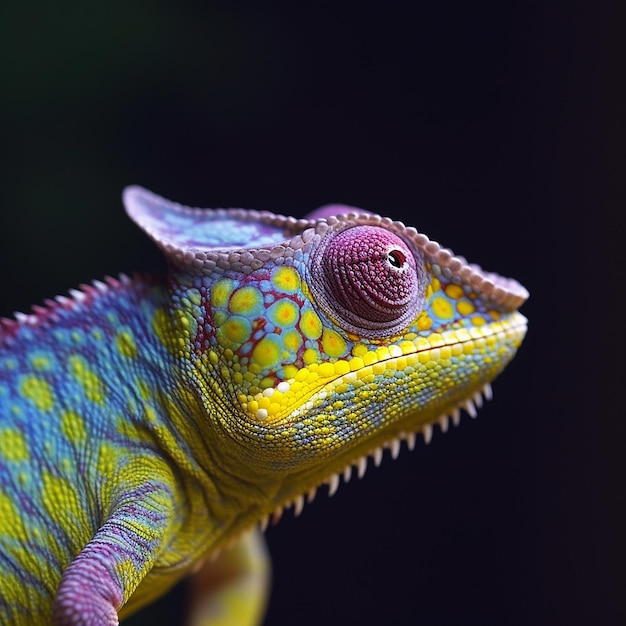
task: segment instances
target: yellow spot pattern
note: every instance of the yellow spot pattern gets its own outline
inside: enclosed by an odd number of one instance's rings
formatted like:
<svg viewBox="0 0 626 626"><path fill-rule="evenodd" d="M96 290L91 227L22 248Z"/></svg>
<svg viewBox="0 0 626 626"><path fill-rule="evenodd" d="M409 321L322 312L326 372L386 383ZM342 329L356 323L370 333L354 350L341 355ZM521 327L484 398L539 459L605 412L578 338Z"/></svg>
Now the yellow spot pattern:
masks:
<svg viewBox="0 0 626 626"><path fill-rule="evenodd" d="M283 343L286 350L291 354L295 354L298 350L302 344L302 338L298 331L291 330L284 333L283 338Z"/></svg>
<svg viewBox="0 0 626 626"><path fill-rule="evenodd" d="M282 349L280 344L275 338L269 335L260 340L253 350L252 356L253 362L264 368L271 368L278 364L282 355Z"/></svg>
<svg viewBox="0 0 626 626"><path fill-rule="evenodd" d="M75 355L69 358L69 368L71 373L81 385L88 400L99 404L103 404L105 400L105 387L103 382L100 378L89 366L85 359L79 356Z"/></svg>
<svg viewBox="0 0 626 626"><path fill-rule="evenodd" d="M272 281L276 287L282 291L289 293L292 293L296 291L300 288L300 276L294 268L290 267L281 266L274 271L272 277Z"/></svg>
<svg viewBox="0 0 626 626"><path fill-rule="evenodd" d="M246 341L249 337L251 330L250 324L247 319L239 316L234 316L225 320L218 329L217 338L221 346L228 347L235 347Z"/></svg>
<svg viewBox="0 0 626 626"><path fill-rule="evenodd" d="M313 310L306 310L302 315L300 322L300 327L302 332L307 338L314 339L318 339L322 333L322 324L318 315Z"/></svg>
<svg viewBox="0 0 626 626"><path fill-rule="evenodd" d="M303 358L304 363L308 365L317 364L319 357L318 353L314 348L310 348L304 351Z"/></svg>
<svg viewBox="0 0 626 626"><path fill-rule="evenodd" d="M178 344L174 339L174 335L171 320L166 310L162 308L155 310L152 326L155 333L162 345L172 354L178 354Z"/></svg>
<svg viewBox="0 0 626 626"><path fill-rule="evenodd" d="M299 310L295 303L287 299L278 300L272 307L270 313L273 318L273 320L277 325L286 326L292 326L297 320Z"/></svg>
<svg viewBox="0 0 626 626"><path fill-rule="evenodd" d="M225 307L227 304L234 287L233 281L228 279L221 279L213 287L211 293L211 304L215 307Z"/></svg>
<svg viewBox="0 0 626 626"><path fill-rule="evenodd" d="M86 529L89 525L84 507L74 486L66 479L54 476L45 470L42 474L42 487L41 500L50 519L61 527L66 528L70 526L77 527L77 531ZM78 537L82 533L78 532Z"/></svg>
<svg viewBox="0 0 626 626"><path fill-rule="evenodd" d="M479 315L475 315L477 316L472 317L471 321L474 326L482 326L486 324L486 320L481 316Z"/></svg>
<svg viewBox="0 0 626 626"><path fill-rule="evenodd" d="M446 286L445 291L446 295L453 299L457 299L463 296L463 289L458 284L451 283Z"/></svg>
<svg viewBox="0 0 626 626"><path fill-rule="evenodd" d="M473 303L466 299L460 299L457 304L457 309L458 313L462 316L466 316L470 315L475 311L475 307Z"/></svg>
<svg viewBox="0 0 626 626"><path fill-rule="evenodd" d="M259 315L264 311L263 301L263 297L261 293L257 288L250 286L245 286L236 290L231 297L228 308L231 313L250 316Z"/></svg>
<svg viewBox="0 0 626 626"><path fill-rule="evenodd" d="M452 305L446 298L438 296L438 297L433 298L431 306L433 312L438 318L446 320L452 318L454 314L454 310Z"/></svg>
<svg viewBox="0 0 626 626"><path fill-rule="evenodd" d="M29 452L27 444L22 433L15 428L0 428L0 456L9 461L17 462L27 460L29 456Z"/></svg>
<svg viewBox="0 0 626 626"><path fill-rule="evenodd" d="M61 417L61 429L63 434L72 444L77 445L83 443L87 438L87 433L84 421L80 415L72 411L65 411Z"/></svg>
<svg viewBox="0 0 626 626"><path fill-rule="evenodd" d="M42 355L36 355L31 357L31 362L34 369L42 371L50 371L51 367L51 363L50 359L46 356Z"/></svg>
<svg viewBox="0 0 626 626"><path fill-rule="evenodd" d="M111 477L115 475L119 462L119 457L121 453L111 443L102 443L99 448L97 467L98 473L102 476Z"/></svg>
<svg viewBox="0 0 626 626"><path fill-rule="evenodd" d="M418 318L417 323L417 327L419 331L427 330L431 328L433 324L432 318L427 314L423 311Z"/></svg>
<svg viewBox="0 0 626 626"><path fill-rule="evenodd" d="M53 406L55 402L53 392L49 383L43 379L29 374L22 379L21 388L22 395L34 403L37 408L43 411L49 411Z"/></svg>
<svg viewBox="0 0 626 626"><path fill-rule="evenodd" d="M148 384L145 380L138 378L136 384L140 394L143 400L148 400L151 396L151 390Z"/></svg>
<svg viewBox="0 0 626 626"><path fill-rule="evenodd" d="M347 347L346 341L340 334L333 330L329 329L325 329L322 334L322 346L324 353L330 357L339 357L345 354Z"/></svg>
<svg viewBox="0 0 626 626"><path fill-rule="evenodd" d="M123 357L133 358L137 356L137 348L136 344L132 335L129 331L123 331L118 333L116 337L116 343L118 350Z"/></svg>
<svg viewBox="0 0 626 626"><path fill-rule="evenodd" d="M0 536L4 536L9 537L18 541L26 541L27 537L22 518L12 498L5 493L0 492Z"/></svg>

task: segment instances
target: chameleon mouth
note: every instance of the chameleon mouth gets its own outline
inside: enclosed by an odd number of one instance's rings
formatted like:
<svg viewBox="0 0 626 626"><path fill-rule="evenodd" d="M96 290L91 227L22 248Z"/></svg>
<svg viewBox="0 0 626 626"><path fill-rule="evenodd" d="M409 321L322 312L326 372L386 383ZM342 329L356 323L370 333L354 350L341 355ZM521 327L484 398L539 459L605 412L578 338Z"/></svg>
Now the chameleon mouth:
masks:
<svg viewBox="0 0 626 626"><path fill-rule="evenodd" d="M383 459L385 450L389 450L389 456L394 460L398 458L404 442L409 451L414 451L419 434L423 437L424 443L429 444L433 437L435 426L443 433L447 433L451 424L455 427L460 424L462 411L474 420L485 401L492 400L493 394L490 382L484 382L470 395L458 401L435 418L419 425L416 430L399 428L392 437L382 442L375 443L363 453L358 453L344 463L338 471L334 471L328 476L317 481L308 492L301 493L294 497L287 496L284 502L259 522L260 530L265 530L270 523L275 524L279 521L285 511L292 508L295 516L301 515L305 503L313 501L320 487L327 485L328 496L333 496L338 489L342 478L344 483L348 483L355 474L359 479L364 476L371 458L375 467L379 467ZM500 328L483 328L481 335L466 341L455 344L466 349L470 341L479 344L487 342L489 337L494 337L496 342L514 346L509 358L523 339L527 328L526 317L516 312L507 323L499 323ZM326 386L311 397L302 406L302 410L306 412L315 407L316 399L329 393ZM387 366L405 357L392 357L379 362ZM347 375L332 381L331 385L345 384ZM424 353L438 350L438 348L431 348L415 352L425 358ZM506 365L508 359L501 364L500 370Z"/></svg>
<svg viewBox="0 0 626 626"><path fill-rule="evenodd" d="M275 387L269 388L249 399L244 407L252 418L266 426L278 425L288 414L294 419L313 410L330 395L344 393L347 387L391 371L402 371L408 368L471 354L497 344L518 346L526 333L527 319L517 311L503 319L468 329L463 328L432 333L427 337L419 337L386 347L380 347L369 350L360 356L349 359L340 359L333 363L314 364L301 368L294 379L279 382Z"/></svg>

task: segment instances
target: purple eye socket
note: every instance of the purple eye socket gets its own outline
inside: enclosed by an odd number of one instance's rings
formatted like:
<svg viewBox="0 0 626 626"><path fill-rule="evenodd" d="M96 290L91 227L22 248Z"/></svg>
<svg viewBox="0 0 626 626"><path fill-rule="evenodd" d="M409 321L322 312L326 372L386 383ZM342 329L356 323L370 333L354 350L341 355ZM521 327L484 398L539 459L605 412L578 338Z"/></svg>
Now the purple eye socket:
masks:
<svg viewBox="0 0 626 626"><path fill-rule="evenodd" d="M382 336L402 329L417 315L423 298L422 273L421 261L419 267L414 254L400 237L380 227L368 226L356 226L335 234L317 251L312 268L313 280L311 286L315 298L331 317L340 323L346 330L370 337Z"/></svg>

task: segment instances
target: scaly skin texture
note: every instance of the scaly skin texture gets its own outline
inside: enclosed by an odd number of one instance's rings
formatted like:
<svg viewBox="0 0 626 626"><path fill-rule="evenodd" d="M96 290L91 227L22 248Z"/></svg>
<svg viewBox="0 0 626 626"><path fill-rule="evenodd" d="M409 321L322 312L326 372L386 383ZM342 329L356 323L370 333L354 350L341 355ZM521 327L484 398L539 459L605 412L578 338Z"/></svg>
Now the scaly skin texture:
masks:
<svg viewBox="0 0 626 626"><path fill-rule="evenodd" d="M396 455L403 439L412 447L417 431L428 439L436 422L445 430L461 406L473 414L475 401L512 358L526 331L525 318L516 311L528 294L518 283L471 267L413 229L369 213L339 205L322 208L303 220L243 210L196 210L176 205L136 187L125 190L126 211L163 249L171 266L167 278L108 279L0 325L0 624L109 625L159 596L183 576L195 573L193 624L256 624L262 617L269 573L264 549L252 529L293 503L298 513L306 495L325 482L335 491L341 472L347 479L353 466L363 473L368 454L378 460L385 445ZM220 548L235 541L236 546L216 557Z"/></svg>

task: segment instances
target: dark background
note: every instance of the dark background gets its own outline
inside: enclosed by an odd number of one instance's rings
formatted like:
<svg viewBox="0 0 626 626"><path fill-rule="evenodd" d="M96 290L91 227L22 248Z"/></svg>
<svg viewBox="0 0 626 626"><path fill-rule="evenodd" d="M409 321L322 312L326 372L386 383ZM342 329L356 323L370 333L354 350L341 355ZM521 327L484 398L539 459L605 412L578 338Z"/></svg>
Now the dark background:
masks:
<svg viewBox="0 0 626 626"><path fill-rule="evenodd" d="M95 277L157 267L160 255L123 214L119 197L123 186L135 182L183 203L204 206L244 206L300 216L321 204L338 200L401 219L484 267L518 278L533 294L523 310L530 320L530 333L517 358L495 384L495 397L474 422L465 417L459 429L423 445L342 488L332 500L321 494L297 521L290 514L267 534L274 558L274 589L266 624L416 624L427 625L626 624L623 529L625 424L622 394L624 375L622 240L619 235L618 177L622 178L623 111L617 101L624 75L618 2L419 2L409 3L191 2L21 3L13 0L0 7L0 286L0 314L8 315ZM180 592L131 623L177 624L182 608Z"/></svg>

